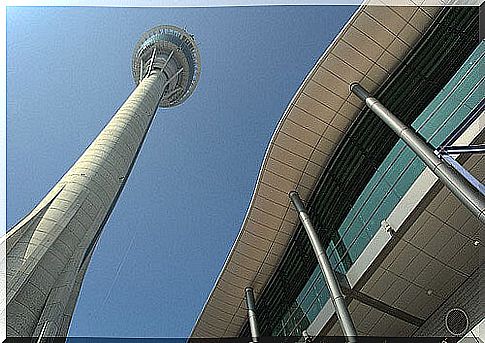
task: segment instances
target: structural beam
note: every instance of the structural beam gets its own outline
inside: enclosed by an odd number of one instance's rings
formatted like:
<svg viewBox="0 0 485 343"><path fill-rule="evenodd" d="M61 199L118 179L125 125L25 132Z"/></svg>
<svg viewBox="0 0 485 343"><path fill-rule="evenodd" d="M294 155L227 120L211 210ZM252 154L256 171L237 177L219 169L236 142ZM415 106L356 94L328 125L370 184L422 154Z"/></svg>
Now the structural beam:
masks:
<svg viewBox="0 0 485 343"><path fill-rule="evenodd" d="M425 320L411 314L398 308L392 306L380 300L370 296L362 292L343 287L344 294L351 299L355 299L364 304L374 308L380 311L388 314L398 319L419 327L424 324Z"/></svg>
<svg viewBox="0 0 485 343"><path fill-rule="evenodd" d="M444 161L436 156L433 150L412 128L407 126L377 100L370 95L366 90L357 83L353 83L350 87L351 92L357 95L361 100L365 101L366 105L394 131L418 156L445 185L480 221L485 224L485 197L464 177L453 169Z"/></svg>
<svg viewBox="0 0 485 343"><path fill-rule="evenodd" d="M456 154L469 153L473 154L477 153L481 154L485 153L485 144L481 144L477 145L459 146L446 146L441 148L441 152L442 151L449 154Z"/></svg>
<svg viewBox="0 0 485 343"><path fill-rule="evenodd" d="M439 153L440 158L444 160L459 173L465 177L472 185L480 191L482 195L485 195L485 185L484 185L477 179L463 166L456 160L450 155L444 152L443 153Z"/></svg>
<svg viewBox="0 0 485 343"><path fill-rule="evenodd" d="M319 264L324 276L325 281L330 292L330 295L342 330L347 339L347 342L357 342L357 332L347 307L344 296L337 278L324 249L315 231L309 216L297 192L291 191L289 196L298 213L300 219L310 240L312 246L317 258Z"/></svg>

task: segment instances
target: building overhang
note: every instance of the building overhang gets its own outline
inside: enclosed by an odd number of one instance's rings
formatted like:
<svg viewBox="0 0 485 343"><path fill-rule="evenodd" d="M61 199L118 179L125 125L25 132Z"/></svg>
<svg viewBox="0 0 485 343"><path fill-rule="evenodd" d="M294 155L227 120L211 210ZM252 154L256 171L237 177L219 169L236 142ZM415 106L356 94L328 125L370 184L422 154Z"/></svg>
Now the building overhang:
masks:
<svg viewBox="0 0 485 343"><path fill-rule="evenodd" d="M303 200L308 200L320 176L348 129L355 120L364 104L348 90L351 82L358 82L372 93L388 80L393 71L398 67L435 19L440 8L361 6L323 54L307 76L291 101L278 124L268 146L251 201L240 231L219 276L193 329L191 337L233 337L238 335L246 320L246 310L244 302L244 289L248 286L253 287L256 298L260 295L278 266L290 242L298 223L297 215L290 203L287 193L293 190L298 191Z"/></svg>

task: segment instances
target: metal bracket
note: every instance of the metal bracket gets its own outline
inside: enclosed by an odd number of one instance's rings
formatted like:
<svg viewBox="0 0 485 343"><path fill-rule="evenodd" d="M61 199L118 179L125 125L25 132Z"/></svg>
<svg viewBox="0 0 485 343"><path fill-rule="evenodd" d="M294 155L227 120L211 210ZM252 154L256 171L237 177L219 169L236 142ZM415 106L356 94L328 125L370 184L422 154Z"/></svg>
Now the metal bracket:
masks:
<svg viewBox="0 0 485 343"><path fill-rule="evenodd" d="M313 337L309 335L307 331L305 329L302 333L302 337L303 337L305 343L309 343L313 342Z"/></svg>
<svg viewBox="0 0 485 343"><path fill-rule="evenodd" d="M381 228L387 232L392 237L394 236L396 232L392 227L386 220L382 220L381 223Z"/></svg>
<svg viewBox="0 0 485 343"><path fill-rule="evenodd" d="M477 179L463 166L454 158L450 154L457 155L463 153L485 153L485 145L472 145L467 147L454 146L440 147L434 152L439 158L443 160L457 172L470 182L482 195L485 195L485 186ZM483 152L480 150L483 149Z"/></svg>

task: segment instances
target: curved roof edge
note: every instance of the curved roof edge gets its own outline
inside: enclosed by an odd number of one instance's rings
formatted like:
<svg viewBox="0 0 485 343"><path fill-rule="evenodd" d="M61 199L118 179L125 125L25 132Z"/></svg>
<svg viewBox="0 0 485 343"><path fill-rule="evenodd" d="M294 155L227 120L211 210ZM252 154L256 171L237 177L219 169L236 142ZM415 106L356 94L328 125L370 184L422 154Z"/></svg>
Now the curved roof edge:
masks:
<svg viewBox="0 0 485 343"><path fill-rule="evenodd" d="M261 293L280 262L298 222L297 214L291 206L287 195L290 190L297 190L303 200L307 200L321 173L347 130L358 114L363 103L349 92L349 85L357 80L369 91L373 92L384 83L431 24L439 11L440 7L404 7L368 6L362 5L356 11L307 75L282 116L272 136L261 167L250 204L240 231L201 313L191 333L191 337L232 337L237 336L246 319L246 311L244 301L244 287L253 286L256 297Z"/></svg>

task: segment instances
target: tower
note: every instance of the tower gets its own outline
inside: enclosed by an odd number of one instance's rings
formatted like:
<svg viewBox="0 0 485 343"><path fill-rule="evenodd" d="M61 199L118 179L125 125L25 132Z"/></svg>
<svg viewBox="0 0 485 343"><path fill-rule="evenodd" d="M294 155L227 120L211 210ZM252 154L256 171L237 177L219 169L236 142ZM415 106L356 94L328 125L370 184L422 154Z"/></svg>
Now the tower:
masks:
<svg viewBox="0 0 485 343"><path fill-rule="evenodd" d="M99 236L127 180L158 107L170 107L180 104L190 96L196 87L200 74L200 61L198 49L192 36L183 30L173 26L158 26L144 33L135 47L132 59L132 70L136 88L97 137L68 171L31 212L10 230L2 239L6 252L6 271L7 289L6 298L7 336L66 336L84 276Z"/></svg>

